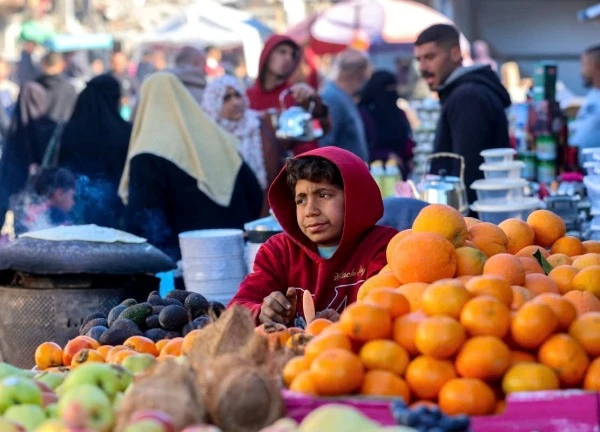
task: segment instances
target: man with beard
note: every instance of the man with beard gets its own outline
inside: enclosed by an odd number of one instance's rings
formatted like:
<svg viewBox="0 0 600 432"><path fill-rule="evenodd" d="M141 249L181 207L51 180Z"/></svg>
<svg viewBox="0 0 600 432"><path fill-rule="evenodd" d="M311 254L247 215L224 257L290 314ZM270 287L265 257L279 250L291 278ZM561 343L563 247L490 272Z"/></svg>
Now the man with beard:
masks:
<svg viewBox="0 0 600 432"><path fill-rule="evenodd" d="M581 149L585 148L600 147L600 44L586 50L581 58L581 72L584 83L586 87L591 89L577 115L575 122L573 123L574 133L570 139L570 144Z"/></svg>
<svg viewBox="0 0 600 432"><path fill-rule="evenodd" d="M69 120L73 111L78 96L75 89L64 74L66 66L65 62L61 54L52 52L45 55L42 60L42 76L36 80L47 91L48 97L48 110L47 114L50 119L58 123L63 123Z"/></svg>
<svg viewBox="0 0 600 432"><path fill-rule="evenodd" d="M431 90L438 93L442 109L437 128L434 147L435 152L451 152L463 156L465 160L465 180L470 204L476 200L475 192L468 187L475 181L483 177L479 167L483 160L479 153L484 149L509 147L508 125L505 109L511 105L510 96L502 85L497 75L489 66L481 65L463 67L459 39L459 32L452 25L438 24L430 27L421 33L415 43L414 51L421 73ZM457 173L456 166L437 163L431 166L431 172L436 173L443 169L449 173Z"/></svg>

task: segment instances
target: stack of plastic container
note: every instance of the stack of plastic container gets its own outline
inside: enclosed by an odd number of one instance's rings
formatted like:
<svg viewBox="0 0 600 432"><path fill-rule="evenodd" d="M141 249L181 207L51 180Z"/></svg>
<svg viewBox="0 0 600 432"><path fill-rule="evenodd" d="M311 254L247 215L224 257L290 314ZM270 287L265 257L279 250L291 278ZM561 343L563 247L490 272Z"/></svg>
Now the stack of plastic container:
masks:
<svg viewBox="0 0 600 432"><path fill-rule="evenodd" d="M542 203L539 199L526 196L525 191L529 182L521 177L521 173L524 166L523 162L514 160L515 150L509 148L488 149L480 153L486 162L479 167L484 173L484 179L478 180L470 186L477 194L477 200L471 206L471 210L477 212L481 221L497 224L508 218L526 219L531 212L541 207Z"/></svg>
<svg viewBox="0 0 600 432"><path fill-rule="evenodd" d="M591 240L600 240L600 148L590 148L581 150L583 165L586 170L586 175L583 180L585 186L587 191L587 195L590 202L592 219L589 230L586 237Z"/></svg>

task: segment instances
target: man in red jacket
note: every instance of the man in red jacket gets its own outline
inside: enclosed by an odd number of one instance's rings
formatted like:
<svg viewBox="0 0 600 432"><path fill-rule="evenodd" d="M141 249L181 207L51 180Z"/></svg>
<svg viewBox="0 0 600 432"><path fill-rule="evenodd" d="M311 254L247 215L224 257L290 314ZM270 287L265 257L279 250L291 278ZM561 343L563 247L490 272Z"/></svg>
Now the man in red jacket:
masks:
<svg viewBox="0 0 600 432"><path fill-rule="evenodd" d="M249 309L258 322L275 322L303 327L304 321L302 302L304 291L308 290L312 295L317 315L336 321L344 307L356 300L357 291L365 280L379 272L386 264L386 248L390 239L398 232L394 229L375 225L383 213L383 204L380 192L364 162L352 153L336 147L327 147L311 151L289 160L270 188L269 199L272 209L284 232L269 239L260 249L256 257L253 273L247 276L230 305L239 304Z"/></svg>
<svg viewBox="0 0 600 432"><path fill-rule="evenodd" d="M257 111L280 110L281 106L279 98L282 92L289 90L291 94L285 96L284 103L285 109L297 104L307 109L313 101L314 103L313 117L319 121L321 127L325 133L329 130L327 107L322 103L317 91L306 83L291 84L289 80L302 61L302 49L293 39L282 35L273 35L266 42L259 60L259 75L253 86L246 91L250 102L250 108ZM282 147L291 149L296 155L309 150L316 149L319 144L315 141L310 143L291 142L281 143Z"/></svg>

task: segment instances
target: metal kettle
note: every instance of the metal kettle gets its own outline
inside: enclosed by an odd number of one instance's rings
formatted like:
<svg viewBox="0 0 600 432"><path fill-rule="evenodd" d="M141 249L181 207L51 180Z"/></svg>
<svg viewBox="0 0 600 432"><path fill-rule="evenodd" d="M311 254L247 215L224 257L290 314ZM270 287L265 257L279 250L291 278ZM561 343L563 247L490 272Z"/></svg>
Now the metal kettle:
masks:
<svg viewBox="0 0 600 432"><path fill-rule="evenodd" d="M465 165L464 158L458 154L450 153L436 153L428 156L425 161L422 179L417 188L420 199L432 204L443 204L448 205L456 209L463 215L467 215L469 211L466 189L464 182L464 173ZM431 166L431 161L437 158L454 158L460 160L460 173L459 177L446 175L442 170L438 175L429 174Z"/></svg>
<svg viewBox="0 0 600 432"><path fill-rule="evenodd" d="M293 106L286 109L284 102L286 96L290 93L290 89L286 89L280 94L279 99L282 111L277 121L277 127L276 134L277 138L305 142L313 141L323 136L323 132L320 128L316 128L313 124L313 112L315 104L314 101L311 101L308 111L299 106Z"/></svg>

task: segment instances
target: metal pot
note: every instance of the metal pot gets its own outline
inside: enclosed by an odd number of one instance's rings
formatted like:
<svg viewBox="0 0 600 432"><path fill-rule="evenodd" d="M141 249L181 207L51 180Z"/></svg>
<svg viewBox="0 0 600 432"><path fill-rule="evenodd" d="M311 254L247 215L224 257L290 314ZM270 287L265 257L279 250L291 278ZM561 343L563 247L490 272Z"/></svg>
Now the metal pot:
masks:
<svg viewBox="0 0 600 432"><path fill-rule="evenodd" d="M279 98L282 111L277 122L276 136L280 139L292 140L304 142L313 141L323 136L323 131L319 128L315 128L313 124L313 112L315 104L314 101L311 101L308 111L299 106L293 106L286 109L284 102L285 98L290 92L289 88L281 93Z"/></svg>
<svg viewBox="0 0 600 432"><path fill-rule="evenodd" d="M428 156L424 164L425 168L422 180L418 187L419 198L422 200L432 204L443 204L448 205L456 209L463 215L467 215L469 211L468 202L464 180L464 171L465 165L463 156L452 153L436 153ZM431 165L431 161L437 158L455 158L460 160L460 173L459 177L446 175L443 171L440 175L434 175L428 174Z"/></svg>

